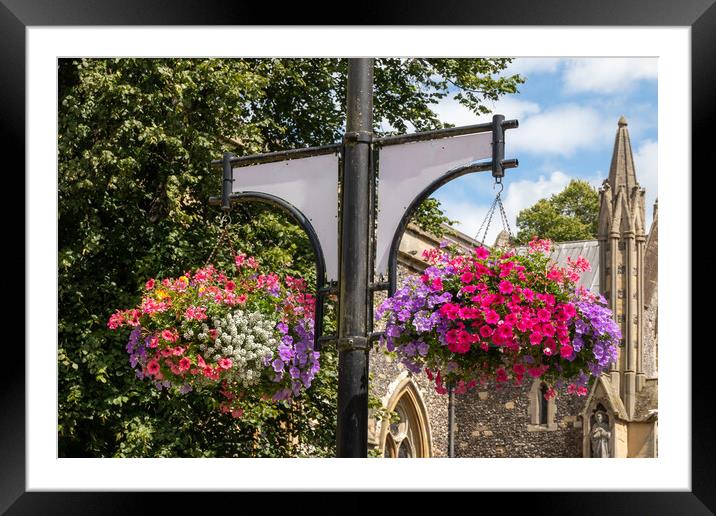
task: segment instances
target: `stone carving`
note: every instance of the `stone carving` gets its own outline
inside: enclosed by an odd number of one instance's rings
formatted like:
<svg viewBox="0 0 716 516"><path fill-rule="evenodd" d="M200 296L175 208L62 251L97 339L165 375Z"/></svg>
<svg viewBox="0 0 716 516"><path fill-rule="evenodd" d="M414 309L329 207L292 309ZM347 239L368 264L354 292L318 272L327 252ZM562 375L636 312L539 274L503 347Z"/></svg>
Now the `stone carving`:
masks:
<svg viewBox="0 0 716 516"><path fill-rule="evenodd" d="M609 447L609 443L611 436L606 414L602 411L597 411L594 416L594 422L590 434L592 457L597 458L606 458L610 457Z"/></svg>

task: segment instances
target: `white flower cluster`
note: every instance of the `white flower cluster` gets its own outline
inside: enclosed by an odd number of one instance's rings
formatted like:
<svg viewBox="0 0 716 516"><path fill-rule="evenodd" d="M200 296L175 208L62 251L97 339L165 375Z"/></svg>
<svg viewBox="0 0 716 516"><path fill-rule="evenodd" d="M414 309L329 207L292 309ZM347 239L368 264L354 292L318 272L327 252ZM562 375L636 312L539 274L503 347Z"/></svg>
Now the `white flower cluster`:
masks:
<svg viewBox="0 0 716 516"><path fill-rule="evenodd" d="M201 344L200 348L205 354L205 360L217 362L223 358L230 358L232 362L232 371L236 374L236 378L245 388L259 382L261 372L264 368L263 357L273 355L279 344L278 336L275 328L277 323L260 312L246 312L239 309L219 319L214 319L213 324L218 333L215 341L209 345ZM205 323L197 337L202 340L209 340L209 328Z"/></svg>

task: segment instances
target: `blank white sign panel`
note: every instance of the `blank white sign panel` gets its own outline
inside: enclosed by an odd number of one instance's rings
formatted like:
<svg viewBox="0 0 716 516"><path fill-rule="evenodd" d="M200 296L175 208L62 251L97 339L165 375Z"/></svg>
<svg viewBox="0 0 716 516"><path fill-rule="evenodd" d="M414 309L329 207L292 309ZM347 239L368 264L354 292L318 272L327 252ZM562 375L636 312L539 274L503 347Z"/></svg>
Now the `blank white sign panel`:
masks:
<svg viewBox="0 0 716 516"><path fill-rule="evenodd" d="M380 149L379 162L378 201L376 263L376 274L387 274L392 240L405 211L415 198L432 183L456 168L474 162L492 158L492 131L475 134L388 146Z"/></svg>
<svg viewBox="0 0 716 516"><path fill-rule="evenodd" d="M234 168L233 192L260 192L270 194L286 201L302 212L312 225L319 239L324 256L328 281L338 280L338 222L337 218L338 196L337 190L339 162L338 153Z"/></svg>

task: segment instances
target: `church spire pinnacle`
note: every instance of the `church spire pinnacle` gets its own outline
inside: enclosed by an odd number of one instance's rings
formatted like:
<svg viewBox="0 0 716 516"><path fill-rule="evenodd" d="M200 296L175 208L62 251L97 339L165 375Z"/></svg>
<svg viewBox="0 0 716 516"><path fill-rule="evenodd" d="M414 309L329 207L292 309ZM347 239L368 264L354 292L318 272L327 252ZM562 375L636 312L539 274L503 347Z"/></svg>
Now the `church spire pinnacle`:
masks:
<svg viewBox="0 0 716 516"><path fill-rule="evenodd" d="M611 381L619 392L629 418L633 417L636 412L636 399L645 382L643 363L644 321L644 256L645 236L644 229L645 209L644 200L645 192L637 183L630 139L626 120L623 116L619 119L609 174L600 191L600 210L598 232L600 251L600 289L606 298L622 331L623 343L620 348L618 362L610 371Z"/></svg>
<svg viewBox="0 0 716 516"><path fill-rule="evenodd" d="M634 186L638 185L636 178L633 156L626 118L622 115L618 121L618 125L608 180L611 187L615 194L621 186L626 186L627 194L629 194Z"/></svg>

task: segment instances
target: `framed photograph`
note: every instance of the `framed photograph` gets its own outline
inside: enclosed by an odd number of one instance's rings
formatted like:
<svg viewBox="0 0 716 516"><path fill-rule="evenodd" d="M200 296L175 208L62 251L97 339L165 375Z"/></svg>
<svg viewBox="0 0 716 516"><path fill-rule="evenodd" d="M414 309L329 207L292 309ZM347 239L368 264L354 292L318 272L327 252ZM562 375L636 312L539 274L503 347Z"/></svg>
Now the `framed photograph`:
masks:
<svg viewBox="0 0 716 516"><path fill-rule="evenodd" d="M712 410L707 397L708 359L699 359L700 346L692 337L691 271L692 169L704 163L707 129L714 112L713 88L716 9L711 0L691 0L678 6L637 1L624 5L554 2L536 8L528 2L482 8L468 4L435 12L435 7L412 5L408 15L389 4L378 14L361 9L352 25L294 26L291 10L271 14L271 26L246 25L266 21L269 12L253 5L249 19L238 5L207 2L180 5L168 10L158 3L122 2L88 8L80 1L50 2L1 0L0 11L3 75L0 86L4 155L18 158L15 168L25 170L26 353L8 369L2 399L4 429L0 453L0 509L12 514L93 512L123 513L143 507L145 500L137 491L450 491L515 492L514 508L529 510L537 502L545 513L709 514L716 510ZM525 394L525 435L538 433L571 443L534 456L488 439L501 430L481 424L488 414L477 413L471 420L457 418L457 451L436 428L419 392L424 386L406 382L371 362L385 409L399 412L399 423L369 428L369 444L380 457L415 457L414 461L329 458L213 458L153 450L142 455L142 437L157 431L138 417L122 425L106 423L107 431L132 434L132 448L112 456L102 454L102 440L116 437L99 430L74 436L75 448L59 442L58 404L82 411L83 380L59 378L63 360L97 382L105 382L106 362L65 356L57 346L60 332L82 332L61 317L64 309L83 310L83 300L60 295L61 268L123 232L88 238L78 254L60 253L62 233L58 228L58 205L72 201L83 209L109 200L75 191L71 200L59 195L58 157L71 142L58 142L60 101L75 102L62 108L82 110L84 99L58 99L59 93L76 79L76 66L61 68L72 59L163 58L369 57L516 58L514 73L542 75L533 97L490 107L519 115L521 127L505 135L506 158L520 158L522 170L506 171L505 200L514 180L529 196L507 207L508 217L568 185L567 167L594 171L574 174L602 192L614 174L603 165L580 163L579 152L597 140L613 141L615 150L633 138L638 180L648 182L641 224L647 231L655 216L657 172L661 229L659 308L650 321L659 338L648 358L656 365L623 366L630 374L651 376L654 399L623 394L629 387L607 384L589 390L583 412L557 417L540 384ZM445 212L466 221L460 241L472 243L470 232L484 217L469 218L486 206L455 191L435 195L444 205L462 200L463 212ZM263 77L217 69L197 76L217 81L240 76L248 89ZM461 126L469 119L457 104L442 104L441 120ZM133 402L117 395L92 417L114 419L110 407ZM84 330L86 348L102 348L90 329L108 322L97 319ZM598 134L579 131L591 118L611 124ZM78 141L97 129L88 125L66 133ZM251 150L251 133L232 136L234 144ZM625 118L614 115L626 107L638 114L636 125ZM146 213L159 213L167 207L149 199ZM460 441L460 427L469 423L477 429ZM120 110L106 114L120 125L126 121ZM118 167L152 166L126 158ZM114 158L109 147L92 166ZM243 410L226 404L224 411L241 418ZM590 104L577 95L599 91ZM561 97L556 89L566 83L572 92ZM497 230L484 230L490 242L498 238ZM513 409L512 400L499 398L502 408ZM165 102L146 98L147 109ZM122 264L129 274L142 264ZM89 284L116 280L81 278ZM412 260L406 251L403 265L409 269ZM122 102L122 86L112 92ZM625 308L623 318L638 317ZM420 131L419 121L406 129ZM167 239L184 239L180 231ZM262 443L256 431L249 438ZM178 159L174 167L190 166ZM106 184L107 191L124 186ZM153 138L149 129L140 138Z"/></svg>

